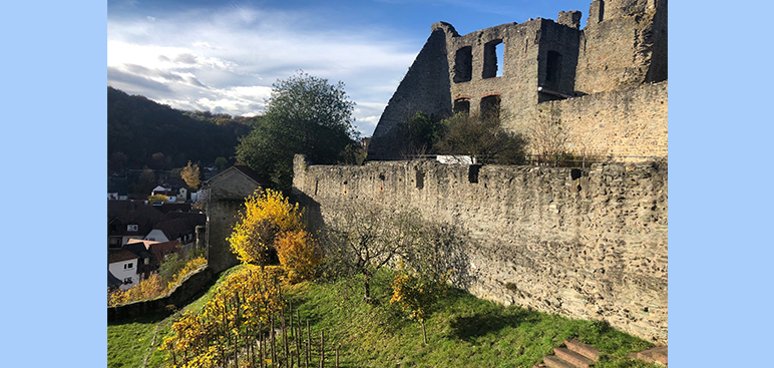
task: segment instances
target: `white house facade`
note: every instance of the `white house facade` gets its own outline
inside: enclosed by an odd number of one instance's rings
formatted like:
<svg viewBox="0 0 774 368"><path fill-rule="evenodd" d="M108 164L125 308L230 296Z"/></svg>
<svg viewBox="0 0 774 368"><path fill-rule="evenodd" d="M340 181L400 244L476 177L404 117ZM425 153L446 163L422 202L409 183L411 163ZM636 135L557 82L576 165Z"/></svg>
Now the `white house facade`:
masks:
<svg viewBox="0 0 774 368"><path fill-rule="evenodd" d="M138 259L137 257L131 259L115 261L108 264L108 271L124 283L118 287L121 290L126 290L138 284L140 280L138 273L137 275Z"/></svg>

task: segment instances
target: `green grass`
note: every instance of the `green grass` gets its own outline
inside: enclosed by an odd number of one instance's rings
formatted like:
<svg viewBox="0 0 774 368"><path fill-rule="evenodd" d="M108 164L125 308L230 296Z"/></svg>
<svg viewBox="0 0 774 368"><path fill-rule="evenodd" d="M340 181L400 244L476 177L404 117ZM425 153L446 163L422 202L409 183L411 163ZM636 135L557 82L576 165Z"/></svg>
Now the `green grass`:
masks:
<svg viewBox="0 0 774 368"><path fill-rule="evenodd" d="M334 344L340 344L341 367L531 367L566 339L574 337L601 350L603 357L595 367L608 368L651 368L658 367L626 359L626 354L650 347L649 343L618 331L603 323L571 319L537 312L513 306L506 307L478 299L463 291L451 290L433 309L427 323L428 345L423 345L421 329L418 323L404 319L396 309L388 304L390 275L385 272L377 276L372 289L375 305L362 302L362 285L357 278L341 280L333 283L302 283L291 288L287 295L304 320L309 319L316 344L319 343L319 332L324 328L326 335L326 356L329 366L333 366ZM148 367L163 366L164 356L157 348L164 336L169 333L173 317L131 321L108 325L108 367L142 367L147 356ZM235 268L224 273L216 284L203 296L183 309L193 311L200 311L224 277ZM155 343L151 344L155 332Z"/></svg>
<svg viewBox="0 0 774 368"><path fill-rule="evenodd" d="M296 286L290 293L301 313L302 319L309 318L313 331L319 337L319 329L324 329L331 348L325 354L332 357L332 344L341 344L341 367L532 367L567 338L575 337L600 349L604 356L596 366L604 368L617 367L657 367L626 359L626 354L650 347L649 343L616 330L603 323L572 319L537 312L513 306L506 307L478 299L463 291L452 290L438 303L427 322L428 345L423 345L420 324L402 318L397 310L389 305L388 274L381 274L382 281L374 285L374 297L381 302L374 306L362 301L361 288L356 279L327 284L306 283Z"/></svg>
<svg viewBox="0 0 774 368"><path fill-rule="evenodd" d="M176 313L166 317L158 316L151 316L108 324L108 367L112 368L125 367L152 367L160 367L164 366L165 356L158 348L164 337L170 333L171 324L180 313ZM216 282L206 293L190 304L183 308L181 312L190 311L195 313L201 311L205 304L212 296L217 287L227 275L242 267L237 266L222 273Z"/></svg>

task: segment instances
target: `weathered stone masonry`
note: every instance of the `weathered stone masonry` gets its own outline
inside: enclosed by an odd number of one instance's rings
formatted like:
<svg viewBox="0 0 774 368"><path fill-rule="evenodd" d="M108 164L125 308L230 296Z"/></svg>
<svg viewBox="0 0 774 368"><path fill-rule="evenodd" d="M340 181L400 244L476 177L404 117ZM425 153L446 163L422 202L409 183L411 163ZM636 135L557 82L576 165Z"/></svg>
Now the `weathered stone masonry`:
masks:
<svg viewBox="0 0 774 368"><path fill-rule="evenodd" d="M309 166L302 156L297 156L294 165L294 192L311 208L320 210L323 221L327 213L340 210L356 200L372 206L392 206L417 209L426 220L459 224L469 233L470 241L467 247L473 281L469 289L475 295L507 304L514 303L544 311L580 318L605 320L616 328L659 343L667 343L667 167L654 164L597 164L588 169L553 168L520 166L482 166L478 172L477 182L471 182L470 167L462 165L442 165L432 161L414 161L372 162L362 166ZM419 176L423 183L417 186Z"/></svg>
<svg viewBox="0 0 774 368"><path fill-rule="evenodd" d="M581 13L577 11L560 12L557 21L539 18L520 23L508 23L460 35L450 23L438 22L432 26L430 36L386 107L374 132L369 148L368 160L401 159L401 141L393 129L419 112L442 118L457 112L480 113L484 108L497 110L504 127L514 132L528 135L531 128L537 125L561 123L570 142L594 142L583 147L577 143L564 147L566 151L581 156L589 154L609 157L614 161L645 161L657 157L666 157L666 105L661 103L666 97L667 63L667 0L592 0L585 28L579 29ZM586 128L595 124L625 135L628 147L622 150L617 140L598 139L597 132ZM660 83L658 99L651 99L652 83ZM590 110L575 109L565 113L561 111L564 107L572 108L579 105L592 105ZM624 111L623 114L597 114L604 109ZM503 60L499 60L494 50L499 46L503 47ZM571 114L573 119L556 120L555 116ZM628 101L637 104L637 109L628 109ZM638 123L630 124L622 119L635 119ZM502 69L502 76L493 72ZM543 113L550 108L553 114Z"/></svg>

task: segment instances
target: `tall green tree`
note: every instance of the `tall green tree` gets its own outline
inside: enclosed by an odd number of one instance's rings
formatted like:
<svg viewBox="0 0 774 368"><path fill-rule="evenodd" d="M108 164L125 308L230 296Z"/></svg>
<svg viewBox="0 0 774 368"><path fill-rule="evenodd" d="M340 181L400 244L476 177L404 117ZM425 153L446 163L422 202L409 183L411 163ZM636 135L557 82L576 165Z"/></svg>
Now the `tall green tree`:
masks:
<svg viewBox="0 0 774 368"><path fill-rule="evenodd" d="M443 136L434 146L435 151L441 154L468 155L475 156L479 163L508 164L522 164L525 160L525 152L526 140L522 135L510 132L502 128L499 118L496 118L458 113L442 121L445 126Z"/></svg>
<svg viewBox="0 0 774 368"><path fill-rule="evenodd" d="M421 112L417 112L411 119L398 125L397 133L400 141L402 141L403 146L401 150L403 157L408 158L433 152L435 146L445 132L445 126L438 120Z"/></svg>
<svg viewBox="0 0 774 368"><path fill-rule="evenodd" d="M262 118L256 122L252 131L241 140L237 148L237 160L241 163L246 164L280 189L289 190L292 183L292 160L295 153L305 154L310 161L316 163L334 163L343 161L345 148L355 143L357 134L354 128L352 115L355 104L347 96L342 81L332 85L327 79L312 76L302 71L288 78L274 83L271 97Z"/></svg>

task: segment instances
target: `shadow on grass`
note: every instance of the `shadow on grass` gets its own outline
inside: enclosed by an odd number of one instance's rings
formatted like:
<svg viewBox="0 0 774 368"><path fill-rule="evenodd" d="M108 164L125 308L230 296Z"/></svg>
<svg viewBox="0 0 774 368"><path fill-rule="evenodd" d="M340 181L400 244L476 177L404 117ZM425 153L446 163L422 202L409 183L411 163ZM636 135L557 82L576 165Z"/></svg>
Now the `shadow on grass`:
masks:
<svg viewBox="0 0 774 368"><path fill-rule="evenodd" d="M508 310L504 311L497 309L487 311L483 311L470 316L460 316L453 319L450 324L451 330L451 336L463 340L471 340L491 333L495 333L507 327L515 327L524 323L536 323L541 319L536 313L526 310Z"/></svg>
<svg viewBox="0 0 774 368"><path fill-rule="evenodd" d="M154 324L162 321L173 313L170 311L164 311L162 312L150 313L145 315L134 317L122 319L114 321L108 321L108 326L115 326L133 323L148 324Z"/></svg>

